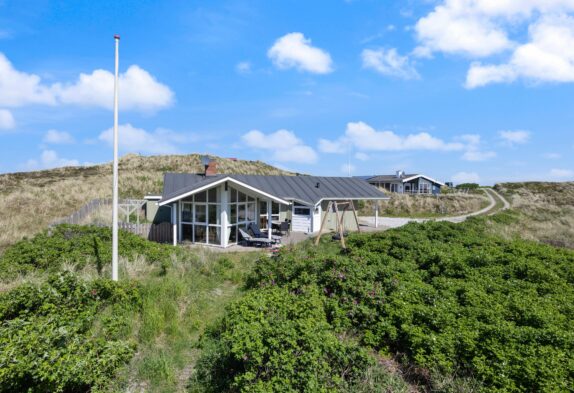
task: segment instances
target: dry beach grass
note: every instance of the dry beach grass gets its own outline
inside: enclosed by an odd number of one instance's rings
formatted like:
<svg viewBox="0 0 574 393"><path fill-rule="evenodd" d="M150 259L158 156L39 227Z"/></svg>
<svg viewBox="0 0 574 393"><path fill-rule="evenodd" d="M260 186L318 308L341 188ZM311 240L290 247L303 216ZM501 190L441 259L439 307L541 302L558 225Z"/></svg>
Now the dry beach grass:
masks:
<svg viewBox="0 0 574 393"><path fill-rule="evenodd" d="M111 163L86 167L68 167L49 170L0 175L0 225L3 229L0 233L0 251L16 241L36 233L47 227L51 221L71 214L93 198L111 198ZM142 198L146 193L161 193L164 172L199 172L203 171L200 154L155 156L147 157L131 154L123 157L119 163L120 183L120 198ZM218 165L218 171L222 173L257 174L292 174L259 161L246 161L215 157Z"/></svg>
<svg viewBox="0 0 574 393"><path fill-rule="evenodd" d="M499 183L495 188L509 200L512 209L520 213L516 221L496 229L498 232L509 237L517 235L526 239L536 240L562 247L574 248L574 182L553 183L549 182L527 182L523 183Z"/></svg>

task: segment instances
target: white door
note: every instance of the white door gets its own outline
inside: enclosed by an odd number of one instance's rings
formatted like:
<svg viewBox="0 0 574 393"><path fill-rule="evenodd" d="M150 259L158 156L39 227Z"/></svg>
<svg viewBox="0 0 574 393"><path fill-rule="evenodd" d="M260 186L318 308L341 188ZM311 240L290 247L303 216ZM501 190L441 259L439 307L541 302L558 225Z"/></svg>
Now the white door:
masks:
<svg viewBox="0 0 574 393"><path fill-rule="evenodd" d="M308 233L312 231L311 224L311 208L306 206L293 206L292 222L292 226L291 230L295 232L303 232Z"/></svg>

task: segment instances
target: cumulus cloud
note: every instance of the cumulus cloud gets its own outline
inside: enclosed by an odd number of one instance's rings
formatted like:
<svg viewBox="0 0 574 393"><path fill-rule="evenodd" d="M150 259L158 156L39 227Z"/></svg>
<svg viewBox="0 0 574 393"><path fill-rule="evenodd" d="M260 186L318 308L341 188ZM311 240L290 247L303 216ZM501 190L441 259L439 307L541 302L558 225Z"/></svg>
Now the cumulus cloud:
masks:
<svg viewBox="0 0 574 393"><path fill-rule="evenodd" d="M43 85L39 76L18 71L13 66L4 54L0 52L0 105L10 107L17 107L30 104L39 104L52 105L56 104L56 99L50 86Z"/></svg>
<svg viewBox="0 0 574 393"><path fill-rule="evenodd" d="M512 131L508 130L509 131L500 131L499 134L500 137L506 144L511 146L517 144L523 144L528 142L530 138L530 132L522 130L516 130Z"/></svg>
<svg viewBox="0 0 574 393"><path fill-rule="evenodd" d="M16 123L14 118L12 114L9 110L4 109L0 109L0 130L4 129L5 130L14 128Z"/></svg>
<svg viewBox="0 0 574 393"><path fill-rule="evenodd" d="M400 56L395 48L390 49L380 49L376 50L368 49L363 50L361 55L363 67L366 68L372 69L383 75L405 79L418 79L420 76L407 56Z"/></svg>
<svg viewBox="0 0 574 393"><path fill-rule="evenodd" d="M120 108L127 110L153 111L170 106L173 101L173 93L167 86L160 83L150 74L145 70L136 65L131 65L126 72L119 75L119 100ZM81 74L75 83L66 85L55 85L53 88L62 103L86 106L97 106L109 109L113 108L114 75L107 70L94 70L91 74Z"/></svg>
<svg viewBox="0 0 574 393"><path fill-rule="evenodd" d="M451 178L452 182L460 184L461 183L479 183L480 181L480 176L475 172L466 172L462 171L454 174Z"/></svg>
<svg viewBox="0 0 574 393"><path fill-rule="evenodd" d="M44 83L38 75L30 74L16 70L6 57L0 52L0 105L11 107L17 107L36 104L51 105L71 104L112 109L113 105L113 97L114 77L112 73L101 69L95 70L89 74L82 73L74 83L57 83L50 85ZM169 87L157 81L150 73L136 65L132 65L127 70L119 75L119 98L120 108L125 110L154 111L170 106L174 99L174 94Z"/></svg>
<svg viewBox="0 0 574 393"><path fill-rule="evenodd" d="M322 139L318 142L320 151L328 153L342 153L346 151L346 146L350 145L361 151L398 151L419 150L442 151L457 151L465 149L465 144L458 142L446 142L425 132L403 136L399 135L392 131L378 131L366 123L360 121L348 123L344 135L340 138L336 140L330 140Z"/></svg>
<svg viewBox="0 0 574 393"><path fill-rule="evenodd" d="M416 22L415 31L421 45L416 52L423 53L441 52L450 53L459 53L475 57L482 57L494 54L510 48L512 44L504 30L498 26L475 5L482 1L465 0L461 1L455 0L448 0L439 5L430 13Z"/></svg>
<svg viewBox="0 0 574 393"><path fill-rule="evenodd" d="M473 60L483 59L496 55L501 56L510 55L507 61L496 64L473 61L468 71L465 86L470 89L495 83L508 83L522 79L532 82L574 82L574 22L569 13L574 12L574 0L536 0L514 1L470 0L442 0L426 15L417 21L415 31L419 46L413 51L413 55L421 57L432 57L432 53L461 54ZM529 32L526 38L522 32L525 26Z"/></svg>
<svg viewBox="0 0 574 393"><path fill-rule="evenodd" d="M34 159L28 160L25 165L25 169L30 170L52 169L53 168L69 166L78 166L80 165L78 160L61 158L54 150L43 150L41 154L39 159Z"/></svg>
<svg viewBox="0 0 574 393"><path fill-rule="evenodd" d="M185 135L173 132L174 131L159 128L152 132L149 132L144 129L135 127L128 123L123 125L118 125L118 142L120 149L127 152L131 152L155 154L167 154L180 152L178 146L184 143L190 142L193 138ZM99 140L107 143L113 146L113 128L109 128L101 133L98 138Z"/></svg>
<svg viewBox="0 0 574 393"><path fill-rule="evenodd" d="M241 138L244 144L250 148L269 151L272 159L281 162L290 162L311 164L316 162L318 158L317 154L313 148L304 144L293 132L283 129L272 133L266 134L258 130L252 130L243 135Z"/></svg>
<svg viewBox="0 0 574 393"><path fill-rule="evenodd" d="M320 74L324 74L332 72L332 60L329 53L321 49L311 45L311 40L304 37L303 33L293 32L280 37L268 51L267 55L279 69L287 69L294 68L300 71L305 71Z"/></svg>
<svg viewBox="0 0 574 393"><path fill-rule="evenodd" d="M520 78L536 82L574 82L574 18L566 15L544 17L529 27L529 33L530 41L517 47L507 63L496 65L484 65L475 62L468 71L466 82L466 88L475 88L494 83L507 83L512 82Z"/></svg>
<svg viewBox="0 0 574 393"><path fill-rule="evenodd" d="M43 138L43 142L49 144L69 144L74 142L74 139L71 134L63 131L60 131L53 129L47 131Z"/></svg>
<svg viewBox="0 0 574 393"><path fill-rule="evenodd" d="M550 170L549 176L554 179L564 180L569 179L574 179L574 171L569 169L561 169L555 168Z"/></svg>

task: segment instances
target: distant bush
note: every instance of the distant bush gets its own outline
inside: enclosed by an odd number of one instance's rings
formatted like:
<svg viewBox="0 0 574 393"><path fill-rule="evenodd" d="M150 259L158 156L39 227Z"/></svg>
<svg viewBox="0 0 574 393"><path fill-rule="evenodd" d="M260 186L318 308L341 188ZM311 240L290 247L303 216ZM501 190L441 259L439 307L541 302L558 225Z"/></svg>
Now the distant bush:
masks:
<svg viewBox="0 0 574 393"><path fill-rule="evenodd" d="M230 306L225 317L203 340L204 353L199 360L191 391L198 392L316 392L338 391L364 374L370 362L366 352L355 345L341 341L332 332L326 319L321 298L314 286L295 293L276 287L250 292L242 299Z"/></svg>
<svg viewBox="0 0 574 393"><path fill-rule="evenodd" d="M110 228L92 226L60 225L44 231L30 239L22 240L7 249L0 257L0 277L8 277L15 274L25 274L35 270L58 271L64 262L69 262L78 267L82 267L91 263L99 269L106 265L111 264L111 254L112 232ZM171 253L176 252L172 247L148 241L139 236L120 230L119 237L119 254L124 257L132 258L138 255L144 256L149 262L165 265L169 263Z"/></svg>
<svg viewBox="0 0 574 393"><path fill-rule="evenodd" d="M438 223L410 224L402 228L374 234L350 235L346 254L326 256L316 253L303 258L282 251L276 259L265 258L258 263L249 285L253 288L281 286L295 293L310 285L317 285L322 291L329 323L339 332L354 332L366 346L403 354L418 366L444 374L455 374L462 378L472 378L483 384L485 391L566 391L574 385L574 364L571 357L574 349L574 252L525 241L507 241L486 235L477 221L462 224Z"/></svg>
<svg viewBox="0 0 574 393"><path fill-rule="evenodd" d="M475 183L462 183L455 186L456 189L462 189L475 190L479 188L480 186L479 184Z"/></svg>
<svg viewBox="0 0 574 393"><path fill-rule="evenodd" d="M133 344L123 339L130 323L126 316L126 310L137 309L141 302L138 287L130 281L120 284L107 280L97 280L93 282L83 282L68 273L51 276L46 284L39 286L25 285L0 295L0 392L78 392L93 391L113 377L115 370L131 359L135 349ZM112 308L111 317L100 317L105 308ZM93 323L99 315L98 324Z"/></svg>

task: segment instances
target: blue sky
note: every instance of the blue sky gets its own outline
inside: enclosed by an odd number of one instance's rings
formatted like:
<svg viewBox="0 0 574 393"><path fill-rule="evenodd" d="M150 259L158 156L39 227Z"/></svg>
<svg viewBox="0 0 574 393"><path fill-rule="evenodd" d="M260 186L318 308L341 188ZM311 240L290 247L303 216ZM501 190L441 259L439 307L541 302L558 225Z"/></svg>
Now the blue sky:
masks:
<svg viewBox="0 0 574 393"><path fill-rule="evenodd" d="M113 34L120 33L120 142L122 154L209 153L227 157L262 160L283 168L311 174L342 175L358 175L394 173L395 169L424 173L444 181L477 181L488 184L506 180L574 180L574 0L507 0L385 1L363 0L283 1L52 1L0 1L0 173L111 161Z"/></svg>

